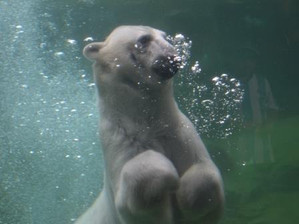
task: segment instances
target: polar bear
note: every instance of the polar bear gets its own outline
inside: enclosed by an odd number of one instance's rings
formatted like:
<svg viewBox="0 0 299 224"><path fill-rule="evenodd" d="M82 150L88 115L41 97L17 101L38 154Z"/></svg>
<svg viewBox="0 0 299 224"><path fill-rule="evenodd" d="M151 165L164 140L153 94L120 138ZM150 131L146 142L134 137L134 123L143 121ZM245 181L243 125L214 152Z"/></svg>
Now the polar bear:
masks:
<svg viewBox="0 0 299 224"><path fill-rule="evenodd" d="M105 167L104 176L104 188L92 206L77 220L76 224L198 224L212 224L218 221L223 209L224 197L222 182L220 174L210 157L205 147L191 122L181 113L174 99L173 92L172 78L178 71L180 64L180 58L176 54L174 47L166 40L166 34L159 30L145 26L120 26L109 35L104 42L97 42L88 44L83 51L84 56L94 62L93 67L95 80L99 97L100 123L100 136L102 144Z"/></svg>

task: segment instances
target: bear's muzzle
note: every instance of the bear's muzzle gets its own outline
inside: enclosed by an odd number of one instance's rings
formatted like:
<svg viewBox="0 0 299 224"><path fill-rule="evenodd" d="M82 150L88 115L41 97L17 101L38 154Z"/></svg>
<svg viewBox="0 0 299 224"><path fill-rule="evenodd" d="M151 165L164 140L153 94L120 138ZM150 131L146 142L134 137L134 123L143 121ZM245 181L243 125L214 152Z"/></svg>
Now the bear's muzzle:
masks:
<svg viewBox="0 0 299 224"><path fill-rule="evenodd" d="M181 65L181 59L179 56L175 55L169 55L165 56L161 55L156 58L152 66L152 71L163 79L169 79L173 77L178 71Z"/></svg>

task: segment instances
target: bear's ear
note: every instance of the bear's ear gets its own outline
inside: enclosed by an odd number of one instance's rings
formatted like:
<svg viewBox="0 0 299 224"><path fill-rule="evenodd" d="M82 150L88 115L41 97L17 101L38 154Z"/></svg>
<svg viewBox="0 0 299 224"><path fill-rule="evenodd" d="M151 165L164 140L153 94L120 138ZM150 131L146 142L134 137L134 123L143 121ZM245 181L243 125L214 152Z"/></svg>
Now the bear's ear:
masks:
<svg viewBox="0 0 299 224"><path fill-rule="evenodd" d="M103 42L93 42L95 43L91 43L85 46L83 50L83 55L88 59L93 61L97 59L99 54L98 54L100 50L103 46L104 45Z"/></svg>

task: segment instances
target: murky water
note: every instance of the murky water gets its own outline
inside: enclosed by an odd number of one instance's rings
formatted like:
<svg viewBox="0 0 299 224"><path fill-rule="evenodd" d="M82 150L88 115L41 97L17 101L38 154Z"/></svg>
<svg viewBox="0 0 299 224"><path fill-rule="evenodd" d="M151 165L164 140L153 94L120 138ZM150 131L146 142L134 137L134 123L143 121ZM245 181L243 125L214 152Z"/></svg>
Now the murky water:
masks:
<svg viewBox="0 0 299 224"><path fill-rule="evenodd" d="M176 47L183 60L181 72L175 79L175 94L180 107L193 121L208 147L213 158L222 172L225 184L227 201L225 213L221 223L295 223L299 198L298 138L299 112L297 83L298 33L298 3L294 1L277 1L272 4L262 1L198 1L194 0L153 2L148 0L139 1L129 0L100 1L88 0L61 1L39 0L2 0L0 4L0 184L0 224L55 223L72 223L81 212L85 210L97 195L102 185L102 162L97 129L98 115L94 85L89 62L82 57L81 49L90 41L102 40L114 27L124 24L140 24L153 26L166 31L170 34L169 39Z"/></svg>
<svg viewBox="0 0 299 224"><path fill-rule="evenodd" d="M101 178L88 181L92 174L90 170L95 169L100 170L102 166L97 160L101 158L97 134L97 125L98 115L96 105L95 88L91 75L86 72L81 65L81 47L71 33L72 19L66 15L62 20L62 28L55 24L55 12L50 8L43 8L39 1L9 1L1 1L0 5L1 29L1 72L0 84L1 88L0 143L0 223L67 223L78 215L72 209L74 204L83 205L98 192L101 185ZM83 194L82 190L88 194Z"/></svg>

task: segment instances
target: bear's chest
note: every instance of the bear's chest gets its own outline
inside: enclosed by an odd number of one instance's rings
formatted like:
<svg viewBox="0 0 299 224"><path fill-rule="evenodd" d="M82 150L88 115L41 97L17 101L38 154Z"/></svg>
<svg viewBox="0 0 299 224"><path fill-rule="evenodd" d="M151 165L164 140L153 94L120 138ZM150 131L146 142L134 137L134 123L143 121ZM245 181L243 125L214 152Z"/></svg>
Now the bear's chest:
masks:
<svg viewBox="0 0 299 224"><path fill-rule="evenodd" d="M136 125L134 127L130 126L128 127L120 125L106 126L101 128L101 133L100 137L103 145L103 150L116 153L122 153L127 155L129 153L132 157L140 153L150 149L165 154L166 152L163 146L165 142L168 138L168 132L155 128L151 128L146 126Z"/></svg>
<svg viewBox="0 0 299 224"><path fill-rule="evenodd" d="M193 163L194 155L191 151L193 151L188 143L190 139L186 139L180 135L178 130L171 127L163 126L157 127L146 127L136 126L135 131L131 131L120 125L113 125L109 124L102 128L101 138L103 151L104 152L105 160L114 162L109 165L109 169L117 175L122 166L128 161L144 151L153 150L162 154L170 160L176 168L179 174L182 174L189 166L189 164Z"/></svg>

